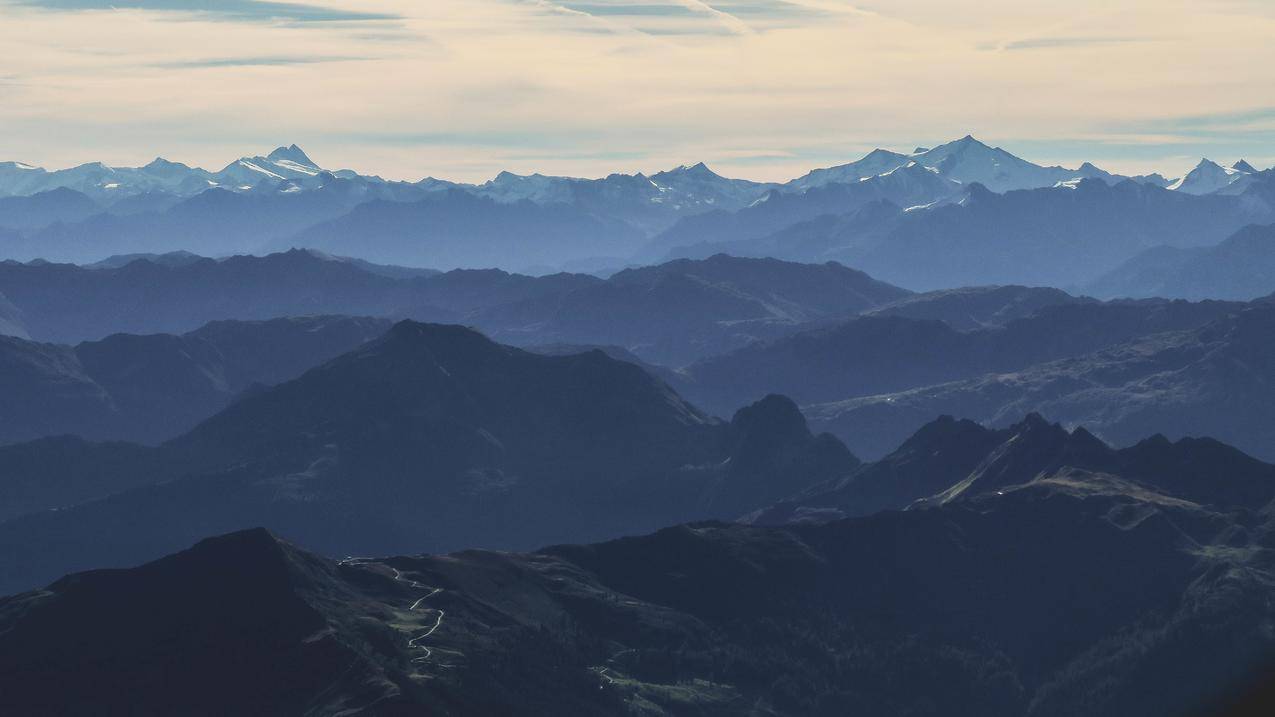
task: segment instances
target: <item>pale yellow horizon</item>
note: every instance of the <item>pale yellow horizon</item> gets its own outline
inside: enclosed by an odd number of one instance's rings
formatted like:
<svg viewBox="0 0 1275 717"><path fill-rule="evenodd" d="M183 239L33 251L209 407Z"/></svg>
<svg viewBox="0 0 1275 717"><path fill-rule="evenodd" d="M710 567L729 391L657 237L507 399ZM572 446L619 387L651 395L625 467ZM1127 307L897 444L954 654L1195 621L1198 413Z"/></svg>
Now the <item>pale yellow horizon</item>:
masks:
<svg viewBox="0 0 1275 717"><path fill-rule="evenodd" d="M1180 175L1205 156L1228 165L1241 157L1263 168L1275 164L1275 45L1275 4L1256 0L1075 2L801 1L593 0L574 2L491 0L261 2L232 0L195 13L191 1L0 0L0 157L54 168L94 161L133 167L158 156L216 170L237 157L297 142L321 165L409 180L431 177L482 182L502 170L577 176L660 170L703 160L723 175L782 182L817 167L849 162L877 146L904 152L969 134L1038 163L1074 166L1089 160L1112 172Z"/></svg>

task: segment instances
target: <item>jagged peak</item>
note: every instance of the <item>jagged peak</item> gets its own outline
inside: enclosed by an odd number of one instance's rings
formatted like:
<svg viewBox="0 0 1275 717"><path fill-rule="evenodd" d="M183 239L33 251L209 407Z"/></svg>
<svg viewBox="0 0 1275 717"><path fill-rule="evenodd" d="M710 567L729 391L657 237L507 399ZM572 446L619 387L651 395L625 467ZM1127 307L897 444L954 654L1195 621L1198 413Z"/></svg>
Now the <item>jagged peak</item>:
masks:
<svg viewBox="0 0 1275 717"><path fill-rule="evenodd" d="M174 162L158 156L150 162L142 167L142 169L178 168L185 168L188 166L179 162Z"/></svg>
<svg viewBox="0 0 1275 717"><path fill-rule="evenodd" d="M703 161L690 165L681 165L675 168L657 173L655 177L665 177L678 175L682 175L706 177L719 177Z"/></svg>
<svg viewBox="0 0 1275 717"><path fill-rule="evenodd" d="M317 168L317 166L296 143L285 147L281 146L272 151L266 158L272 161L286 160L307 166Z"/></svg>
<svg viewBox="0 0 1275 717"><path fill-rule="evenodd" d="M968 134L955 141L948 143L947 146L963 150L973 148L991 149L991 147L973 136L972 134Z"/></svg>

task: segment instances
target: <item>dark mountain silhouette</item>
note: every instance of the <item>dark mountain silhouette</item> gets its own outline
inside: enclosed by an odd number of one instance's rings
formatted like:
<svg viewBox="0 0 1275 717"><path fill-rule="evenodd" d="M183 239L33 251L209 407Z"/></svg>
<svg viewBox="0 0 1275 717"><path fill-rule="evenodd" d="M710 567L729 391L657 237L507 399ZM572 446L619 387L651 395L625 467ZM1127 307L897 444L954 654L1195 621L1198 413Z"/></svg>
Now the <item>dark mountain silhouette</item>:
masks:
<svg viewBox="0 0 1275 717"><path fill-rule="evenodd" d="M1071 425L1083 425L1106 440L1123 446L1154 432L1173 437L1211 435L1267 460L1275 460L1275 422L1272 367L1275 363L1275 306L1259 303L1195 329L1144 336L1087 354L946 383L914 387L907 390L805 407L814 424L842 436L857 454L877 456L938 413L951 413L1002 426L1028 410Z"/></svg>
<svg viewBox="0 0 1275 717"><path fill-rule="evenodd" d="M7 399L0 413L0 444L70 434L93 440L126 440L151 444L180 435L223 408L247 389L292 379L312 367L381 335L391 326L388 320L323 316L253 322L216 321L188 334L114 335L99 341L63 346L0 337L0 385Z"/></svg>
<svg viewBox="0 0 1275 717"><path fill-rule="evenodd" d="M1240 300L1249 300L1275 293L1275 225L1246 227L1216 246L1187 248L1156 247L1141 253L1085 286L1085 290L1104 297L1136 297L1159 296L1197 300L1206 298Z"/></svg>
<svg viewBox="0 0 1275 717"><path fill-rule="evenodd" d="M529 277L496 270L437 272L374 264L300 249L262 257L240 256L217 260L180 255L143 256L117 266L80 267L66 264L0 262L0 285L5 287L13 317L21 319L30 336L41 341L72 342L100 338L115 333L181 333L218 319L254 320L303 315L330 314L428 318L458 318L490 306L526 300L544 294L559 293L602 281L592 276L564 274L545 277Z"/></svg>
<svg viewBox="0 0 1275 717"><path fill-rule="evenodd" d="M969 501L1035 485L1087 495L1096 492L1136 494L1142 490L1216 508L1265 506L1275 495L1275 468L1213 439L1188 438L1173 443L1160 434L1123 449L1112 448L1082 427L1070 431L1034 413L1003 429L990 429L967 419L957 420L946 415L925 425L889 455L850 474L810 488L796 496L748 517L752 523L821 522L847 517L864 516L887 510L918 509Z"/></svg>
<svg viewBox="0 0 1275 717"><path fill-rule="evenodd" d="M88 268L44 263L0 262L0 284L12 300L10 330L42 340L68 343L118 333L180 333L216 319L254 320L284 316L333 313L452 321L474 325L502 341L523 345L550 343L619 344L651 360L676 364L743 345L753 339L789 334L802 324L847 316L907 296L907 292L840 265L804 265L721 256L620 272L607 280L583 274L519 275L495 269L437 272L375 264L301 249L262 257L239 256L217 261L181 254L116 258Z"/></svg>
<svg viewBox="0 0 1275 717"><path fill-rule="evenodd" d="M962 332L941 321L888 315L870 315L764 342L697 362L685 370L689 380L684 389L691 398L715 411L729 410L751 395L773 392L789 395L803 405L892 392L996 372L1013 371L1050 360L1082 354L1152 333L1198 327L1243 306L1234 303L1149 300L1137 302L1088 303L1074 302L1046 306L1028 316L988 328ZM960 293L945 299L952 307L968 303ZM948 311L931 308L930 313L942 315ZM886 447L897 445L907 432Z"/></svg>
<svg viewBox="0 0 1275 717"><path fill-rule="evenodd" d="M100 261L81 266L85 268L98 269L118 269L139 260L143 260L160 266L179 267L193 264L205 258L187 251L175 251L161 254L145 253L114 255Z"/></svg>
<svg viewBox="0 0 1275 717"><path fill-rule="evenodd" d="M1073 296L1059 289L1043 287L1010 286L966 287L912 295L863 313L878 316L897 316L915 319L928 319L939 320L958 330L967 330L1003 326L1013 320L1028 317L1047 307L1076 303L1092 303L1092 299Z"/></svg>
<svg viewBox="0 0 1275 717"><path fill-rule="evenodd" d="M559 294L546 294L526 301L495 307L475 314L469 319L497 338L515 343L538 342L593 343L620 345L650 361L677 367L702 357L738 348L754 340L785 335L810 322L845 317L909 295L906 291L875 280L865 274L837 264L805 265L766 259L744 259L718 255L701 261L679 260L655 266L621 271L607 280Z"/></svg>
<svg viewBox="0 0 1275 717"><path fill-rule="evenodd" d="M297 250L263 257L239 256L219 261L210 259L177 262L136 260L117 268L86 268L65 264L0 262L0 285L11 303L20 311L28 333L34 340L67 343L98 339L116 333L185 333L212 321L225 319L256 320L317 314L388 315L415 303L410 283L378 275L353 264ZM449 315L448 311L434 308L434 314Z"/></svg>
<svg viewBox="0 0 1275 717"><path fill-rule="evenodd" d="M184 435L146 454L142 471L152 485L58 511L30 515L0 524L2 540L21 548L0 561L0 589L34 585L71 568L127 564L156 556L208 533L264 524L327 554L357 554L473 546L526 548L551 542L612 536L703 517L734 517L858 465L856 460L832 437L811 435L794 403L777 397L762 400L726 423L704 415L638 367L613 360L599 351L569 356L542 356L499 345L465 328L402 322L381 338L284 384L249 395Z"/></svg>
<svg viewBox="0 0 1275 717"><path fill-rule="evenodd" d="M528 554L469 551L449 555L330 561L309 555L259 529L224 536L139 568L74 574L44 589L0 600L0 706L7 710L164 712L339 711L391 714L434 711L480 714L776 714L1185 717L1236 687L1275 652L1275 642L1261 626L1272 618L1266 505L1275 494L1275 469L1215 442L1153 440L1116 452L1090 437L1031 417L1007 432L947 419L928 427L891 459L859 469L857 479L944 493L947 499L863 518L771 527L701 522L594 545L563 545ZM206 698L198 687L211 679L227 687ZM928 466L950 466L945 487Z"/></svg>
<svg viewBox="0 0 1275 717"><path fill-rule="evenodd" d="M30 335L24 323L21 310L12 304L4 295L0 293L0 336L10 336L29 339Z"/></svg>

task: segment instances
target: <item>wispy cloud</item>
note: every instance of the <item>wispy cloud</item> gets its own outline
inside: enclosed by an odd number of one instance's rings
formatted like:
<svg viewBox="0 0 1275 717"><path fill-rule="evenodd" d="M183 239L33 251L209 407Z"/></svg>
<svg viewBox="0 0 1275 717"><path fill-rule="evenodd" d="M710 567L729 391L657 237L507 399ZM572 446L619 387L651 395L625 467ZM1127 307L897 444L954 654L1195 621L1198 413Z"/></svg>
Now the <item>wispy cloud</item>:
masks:
<svg viewBox="0 0 1275 717"><path fill-rule="evenodd" d="M1150 38L1125 37L1077 36L1054 36L1029 38L1007 42L999 45L995 48L1007 51L1022 50L1068 48L1078 48L1133 43L1150 42Z"/></svg>
<svg viewBox="0 0 1275 717"><path fill-rule="evenodd" d="M213 68L257 67L304 65L338 62L353 62L370 61L376 59L369 56L362 57L342 56L298 56L288 57L274 56L250 57L226 57L168 61L152 63L148 66L160 69L190 69Z"/></svg>
<svg viewBox="0 0 1275 717"><path fill-rule="evenodd" d="M401 19L400 14L378 13L340 9L312 4L250 0L17 0L14 4L54 11L78 11L126 9L194 13L214 18L243 21L248 20L262 21L281 20L296 22L322 22L388 20Z"/></svg>

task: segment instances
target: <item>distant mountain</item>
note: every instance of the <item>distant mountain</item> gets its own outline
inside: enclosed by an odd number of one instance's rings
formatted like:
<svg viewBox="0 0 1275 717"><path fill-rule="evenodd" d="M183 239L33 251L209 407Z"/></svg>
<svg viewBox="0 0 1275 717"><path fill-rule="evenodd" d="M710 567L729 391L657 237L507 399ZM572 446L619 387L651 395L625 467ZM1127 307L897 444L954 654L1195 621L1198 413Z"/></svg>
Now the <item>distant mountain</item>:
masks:
<svg viewBox="0 0 1275 717"><path fill-rule="evenodd" d="M1210 195L1197 197L1128 181L1114 186L1095 180L1084 180L1072 187L995 194L973 186L962 201L900 216L882 238L869 244L852 245L841 254L843 260L888 281L911 288L944 288L974 284L1015 283L1049 286L1072 286L1096 277L1152 246L1167 245L1182 247L1213 245L1247 224L1275 221L1275 203L1256 197ZM832 245L844 243L832 237Z"/></svg>
<svg viewBox="0 0 1275 717"><path fill-rule="evenodd" d="M785 189L800 191L829 184L854 183L892 171L909 163L913 158L909 155L878 148L870 152L861 159L853 162L828 168L816 169L784 185Z"/></svg>
<svg viewBox="0 0 1275 717"><path fill-rule="evenodd" d="M0 444L71 433L92 440L122 440L151 443L177 436L228 405L247 389L295 378L307 369L381 335L391 325L387 320L338 317L307 317L254 322L218 321L181 336L161 334L139 335L115 334L102 340L70 346L41 344L14 338L0 338L0 363L6 403L0 414Z"/></svg>
<svg viewBox="0 0 1275 717"><path fill-rule="evenodd" d="M1058 183L1078 178L1079 172L1059 167L1043 167L1024 160L998 147L991 147L967 135L960 139L934 148L914 156L913 160L924 166L935 168L942 176L964 184L980 184L995 192L1050 187Z"/></svg>
<svg viewBox="0 0 1275 717"><path fill-rule="evenodd" d="M1162 296L1197 300L1208 298L1238 300L1248 300L1275 293L1275 225L1246 227L1216 246L1187 248L1157 247L1147 250L1086 285L1085 290L1101 297L1125 296L1130 297Z"/></svg>
<svg viewBox="0 0 1275 717"><path fill-rule="evenodd" d="M15 162L0 163L0 257L88 263L119 255L184 251L205 255L267 252L293 246L310 247L384 264L426 264L439 268L496 266L531 273L711 256L716 253L857 265L917 288L989 283L1074 284L1094 278L1079 275L1076 256L1093 256L1100 272L1151 246L1208 244L1248 223L1270 220L1275 210L1275 181L1241 161L1228 170L1207 162L1172 187L1180 197L1207 195L1210 199L1183 209L1148 194L1111 210L1100 200L1084 218L1071 217L1077 211L1019 197L996 207L994 227L966 226L945 205L979 202L978 195L1019 190L1072 190L1094 200L1087 182L1134 195L1124 184L1157 190L1170 184L1159 175L1125 178L1086 163L1075 170L1037 165L969 137L908 154L878 150L853 163L817 170L783 185L724 178L701 163L652 174L613 174L598 180L503 172L482 185L426 178L412 183L322 167L294 144L263 155L243 157L213 172L159 159L141 168L108 167L99 163L51 172ZM930 222L942 227L956 221L955 254L937 262L963 278L929 277L921 267L935 247L927 246ZM1058 227L1024 226L1019 211L1028 202L1027 217L1063 216ZM1078 221L1100 228L1091 245L1071 235ZM986 247L966 247L962 232L980 236L991 231ZM1016 276L1009 273L1006 264L1025 266ZM1018 241L1025 234L1043 243Z"/></svg>
<svg viewBox="0 0 1275 717"><path fill-rule="evenodd" d="M323 170L296 145L278 148L266 156L260 156L238 159L216 174L219 183L237 184L242 188L249 188L266 179L277 180L303 180L317 177Z"/></svg>
<svg viewBox="0 0 1275 717"><path fill-rule="evenodd" d="M8 300L4 295L0 293L0 336L11 336L26 339L31 338L24 324L21 311Z"/></svg>
<svg viewBox="0 0 1275 717"><path fill-rule="evenodd" d="M773 396L740 410L729 424L706 416L638 367L613 360L600 351L570 356L542 356L503 346L465 328L402 322L381 338L290 381L245 397L188 433L146 453L138 472L153 484L96 501L0 523L0 539L17 548L13 561L0 556L0 591L34 585L66 570L98 565L122 565L156 556L201 534L264 524L327 554L457 549L466 546L513 548L638 532L689 519L736 516L770 503L805 486L851 470L858 462L835 438L811 435L795 403Z"/></svg>
<svg viewBox="0 0 1275 717"><path fill-rule="evenodd" d="M701 163L692 166L684 166L647 176L643 174L613 174L601 179L583 179L535 175L518 175L504 171L492 180L473 188L473 193L507 204L529 201L539 205L567 205L599 216L619 219L648 234L665 229L681 217L712 210L735 211L756 200L774 186L745 180L725 179Z"/></svg>
<svg viewBox="0 0 1275 717"><path fill-rule="evenodd" d="M414 305L413 315L443 317L452 313L437 307L431 311L416 303L411 281L378 275L349 262L298 250L264 257L234 257L220 261L206 259L173 261L140 259L115 268L86 268L64 264L0 262L0 285L34 340L66 343L100 339L111 334L185 333L211 321L223 319L257 320L282 317L340 313L386 317Z"/></svg>
<svg viewBox="0 0 1275 717"><path fill-rule="evenodd" d="M1242 160L1230 168L1226 168L1208 159L1202 159L1200 163L1186 175L1171 185L1168 189L1196 195L1215 193L1254 173L1255 169Z"/></svg>
<svg viewBox="0 0 1275 717"><path fill-rule="evenodd" d="M1006 370L1002 369L956 382L920 384L908 389L805 407L814 425L846 438L852 450L868 456L879 455L939 412L965 416L997 427L1030 410L1071 426L1083 425L1105 440L1121 446L1155 432L1174 437L1209 435L1224 440L1265 460L1275 460L1275 421L1272 368L1275 364L1275 307L1261 303L1194 329L1144 336L1088 354ZM775 383L770 390L782 390L783 384Z"/></svg>
<svg viewBox="0 0 1275 717"><path fill-rule="evenodd" d="M1072 296L1058 288L1011 286L965 287L910 295L863 313L876 316L898 316L913 319L927 319L938 320L960 331L1003 326L1014 320L1026 318L1045 308L1066 304L1093 303L1093 299Z"/></svg>
<svg viewBox="0 0 1275 717"><path fill-rule="evenodd" d="M930 425L888 460L859 469L836 498L862 482L910 494L945 496L915 509L858 519L778 527L698 523L594 545L562 545L527 554L474 551L438 556L325 561L257 529L220 537L142 567L71 575L42 590L0 600L0 709L7 711L187 713L299 712L508 714L927 715L1102 717L1187 717L1240 686L1275 653L1275 640L1261 627L1272 619L1272 574L1263 552L1272 537L1264 513L1275 490L1275 469L1211 440L1172 443L1156 437L1123 452L1032 417L1005 432L947 419ZM225 687L203 695L209 678Z"/></svg>
<svg viewBox="0 0 1275 717"><path fill-rule="evenodd" d="M665 257L684 256L678 248L703 245L709 248L696 254L696 259L720 251L734 251L733 246L727 247L723 243L759 239L798 223L829 215L843 214L873 205L885 204L895 208L925 205L956 197L962 188L959 184L944 178L936 171L916 163L910 163L889 172L853 183L819 185L795 194L773 190L753 204L736 212L714 211L687 218L654 238L637 256L657 260ZM749 251L750 256L762 255Z"/></svg>
<svg viewBox="0 0 1275 717"><path fill-rule="evenodd" d="M451 232L493 232L491 214L510 213L504 207L518 207L509 222L525 222L529 227L508 226L503 232L524 235L509 239L529 252L548 237L534 235L538 215L574 215L597 224L594 240L602 254L551 256L550 267L581 258L628 256L632 247L618 254L604 244L614 234L650 234L668 227L680 217L714 209L734 210L749 204L775 185L723 178L700 163L646 176L615 174L596 180L503 173L483 185L470 185L428 178L415 183L389 181L347 170L331 171L320 166L295 144L262 155L240 158L215 173L160 159L142 168L114 168L99 164L52 172L16 163L0 164L0 227L25 230L24 240L0 246L7 258L94 261L111 253L168 252L180 249L208 254L260 251L281 238L345 214L364 201L411 203L435 197L447 218L431 215L420 218L427 226L411 228L416 233L435 231L432 222L452 222ZM73 193L83 195L84 207L22 209L43 194ZM503 206L486 212L480 203L460 204L457 195L490 199ZM59 220L72 226L40 232ZM104 210L111 215L84 222ZM206 207L216 207L213 215L199 213ZM465 266L492 265L490 259ZM473 217L457 216L471 210Z"/></svg>
<svg viewBox="0 0 1275 717"><path fill-rule="evenodd" d="M417 202L374 201L357 206L347 214L281 240L284 244L309 247L377 262L395 264L425 264L439 268L504 266L517 268L558 263L572 259L628 256L645 239L642 233L619 220L597 216L565 204L540 205L527 200L507 204L454 189Z"/></svg>
<svg viewBox="0 0 1275 717"><path fill-rule="evenodd" d="M962 138L930 149L920 148L908 155L881 149L874 150L860 160L831 168L815 170L784 185L787 190L798 191L834 183L853 183L883 174L912 163L932 169L945 178L961 184L980 184L995 192L1052 187L1058 184L1086 178L1098 178L1113 184L1130 178L1111 174L1086 161L1076 171L1056 166L1046 167L1026 161L1002 149L989 146L967 134ZM1137 181L1167 186L1168 182L1158 175L1131 178Z"/></svg>
<svg viewBox="0 0 1275 717"><path fill-rule="evenodd" d="M584 274L554 274L535 277L494 270L455 270L447 272L374 264L306 249L260 257L238 256L216 261L184 253L116 256L85 268L64 264L0 262L0 283L9 298L7 332L41 341L68 343L99 339L113 333L182 333L219 319L252 320L331 313L459 322L474 326L499 340L526 346L553 343L623 346L651 361L676 365L743 345L754 339L788 334L812 322L844 318L907 296L907 292L837 264L809 265L721 256L703 261L683 261L621 272L606 280Z"/></svg>
<svg viewBox="0 0 1275 717"><path fill-rule="evenodd" d="M158 211L144 211L120 215L101 213L79 222L54 225L22 234L21 238L2 243L0 250L7 258L87 262L101 260L113 254L164 253L180 250L206 255L259 252L314 224L344 215L359 204L389 195L389 190L329 176L323 184L308 191L289 191L287 187L249 192L238 192L220 188L209 189Z"/></svg>
<svg viewBox="0 0 1275 717"><path fill-rule="evenodd" d="M747 346L734 352L704 359L687 367L685 391L695 402L717 411L727 411L756 394L782 393L805 405L897 392L997 372L1014 372L1039 363L1087 353L1159 332L1195 329L1243 307L1239 304L1216 302L1196 303L1160 301L1098 303L1068 302L1045 306L1028 316L977 330L961 331L942 321L893 315L868 315ZM861 447L865 441L838 428L839 434ZM947 299L954 306L968 303L959 293ZM896 434L886 448L897 444L908 433ZM941 316L948 311L932 307L926 314ZM870 441L876 452L880 456L880 441ZM927 418L951 410L934 410Z"/></svg>
<svg viewBox="0 0 1275 717"><path fill-rule="evenodd" d="M61 222L78 222L101 212L101 206L85 195L72 189L58 188L28 196L0 197L0 226L16 229L38 228Z"/></svg>
<svg viewBox="0 0 1275 717"><path fill-rule="evenodd" d="M699 358L737 348L752 341L791 333L808 322L847 317L908 295L906 291L875 280L865 274L834 263L822 265L795 264L769 259L743 259L719 255L701 261L679 260L655 266L621 271L606 280L561 294L551 294L478 312L470 320L497 338L517 343L546 342L617 344L655 363L679 366Z"/></svg>
<svg viewBox="0 0 1275 717"><path fill-rule="evenodd" d="M91 163L64 170L48 171L41 168L14 162L0 163L0 197L32 195L61 188L74 190L97 200L112 204L134 196L159 195L191 197L211 188L219 188L232 191L249 191L261 187L277 189L282 182L296 182L297 188L334 174L323 169L294 144L276 149L265 156L245 157L232 162L220 171L214 172L159 158L142 167L110 167L100 163ZM375 177L364 177L351 172L339 172L348 179L355 178L374 183L386 183Z"/></svg>
<svg viewBox="0 0 1275 717"><path fill-rule="evenodd" d="M181 267L196 263L206 258L186 251L176 251L162 254L146 253L119 255L114 255L100 261L89 264L83 265L84 268L93 269L118 269L139 260L166 267Z"/></svg>
<svg viewBox="0 0 1275 717"><path fill-rule="evenodd" d="M1275 181L1255 182L1243 194L1195 196L1128 181L1113 185L1098 179L1086 179L1056 187L996 194L977 183L933 206L905 211L893 201L858 205L832 203L815 211L785 214L768 223L743 211L714 227L695 225L709 220L711 214L686 220L684 235L676 227L660 239L673 246L668 255L696 258L723 251L739 256L769 256L799 262L839 261L906 288L928 290L988 284L1022 284L1044 286L1081 286L1151 247L1167 245L1183 248L1216 244L1248 224L1275 222Z"/></svg>

